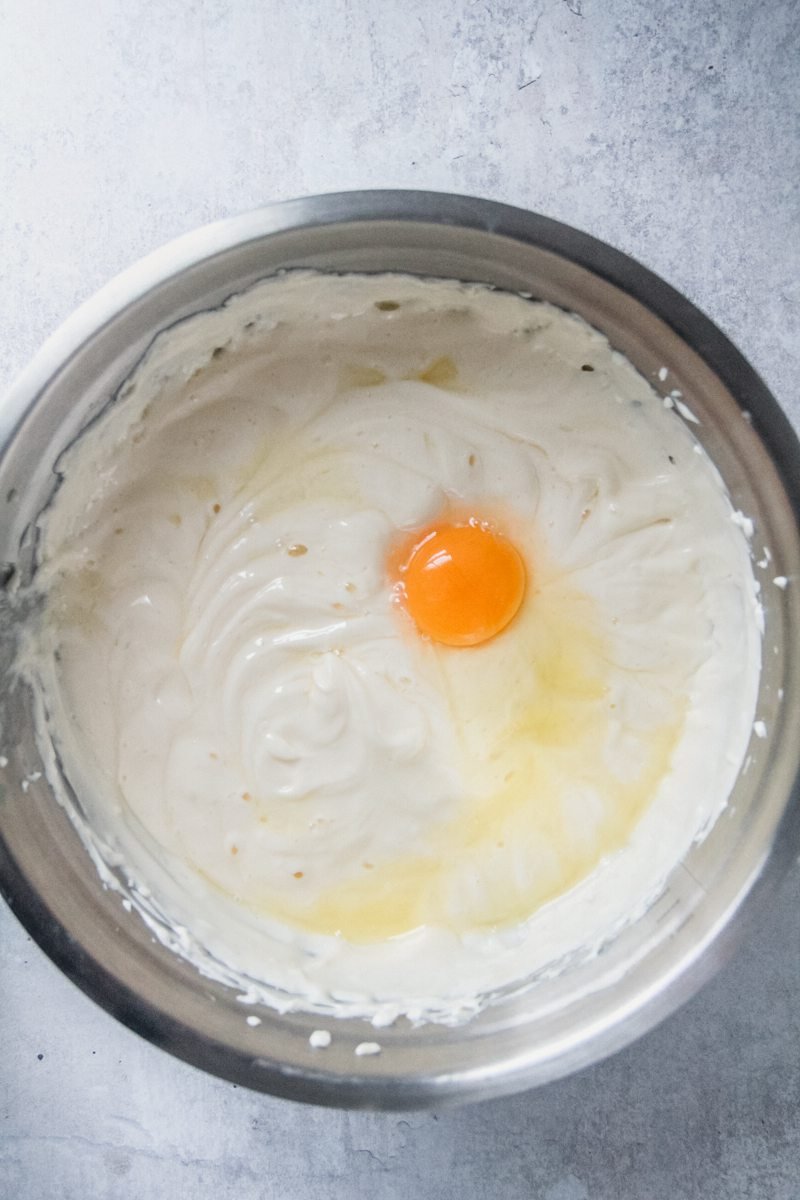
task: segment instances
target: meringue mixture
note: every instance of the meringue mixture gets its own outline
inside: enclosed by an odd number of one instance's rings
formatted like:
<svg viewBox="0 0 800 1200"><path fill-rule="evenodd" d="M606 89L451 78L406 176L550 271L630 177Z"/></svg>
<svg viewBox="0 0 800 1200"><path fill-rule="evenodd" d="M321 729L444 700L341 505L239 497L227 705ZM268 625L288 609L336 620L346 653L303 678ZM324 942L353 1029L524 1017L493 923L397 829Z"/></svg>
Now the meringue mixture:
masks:
<svg viewBox="0 0 800 1200"><path fill-rule="evenodd" d="M278 1008L454 1020L474 1012L490 994L601 944L651 903L672 870L725 806L752 731L760 664L758 609L747 540L716 470L681 419L597 330L552 306L475 285L412 278L291 272L163 332L115 400L58 462L61 484L42 519L37 586L44 604L26 656L41 696L42 726L85 813L75 818L106 881L117 880L158 934L201 969Z"/></svg>

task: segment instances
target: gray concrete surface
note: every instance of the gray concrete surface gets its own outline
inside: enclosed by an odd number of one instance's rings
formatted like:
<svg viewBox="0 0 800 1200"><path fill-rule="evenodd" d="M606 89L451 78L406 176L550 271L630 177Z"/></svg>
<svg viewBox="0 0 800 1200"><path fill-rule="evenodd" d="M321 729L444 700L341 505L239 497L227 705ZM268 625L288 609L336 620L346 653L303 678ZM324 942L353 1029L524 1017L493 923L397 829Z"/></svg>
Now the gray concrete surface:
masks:
<svg viewBox="0 0 800 1200"><path fill-rule="evenodd" d="M800 8L793 2L589 0L196 0L0 0L0 385L4 385L60 320L113 273L168 238L207 220L292 194L362 186L419 186L473 192L531 207L586 229L633 254L687 293L735 339L800 424L800 105L797 95ZM688 1007L637 1045L590 1071L536 1093L461 1110L405 1117L316 1111L244 1092L174 1061L118 1026L61 977L4 909L0 914L0 1198L7 1200L180 1197L243 1200L358 1197L532 1197L556 1200L795 1200L800 1192L800 874L795 870L762 934Z"/></svg>

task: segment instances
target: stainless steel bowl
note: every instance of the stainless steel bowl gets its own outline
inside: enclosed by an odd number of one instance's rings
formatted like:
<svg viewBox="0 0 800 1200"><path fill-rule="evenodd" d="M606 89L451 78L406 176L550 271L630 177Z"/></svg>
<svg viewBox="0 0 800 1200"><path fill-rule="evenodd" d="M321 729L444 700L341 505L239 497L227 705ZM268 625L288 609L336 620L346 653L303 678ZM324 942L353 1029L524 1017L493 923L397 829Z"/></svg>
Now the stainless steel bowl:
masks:
<svg viewBox="0 0 800 1200"><path fill-rule="evenodd" d="M429 193L380 191L341 194L288 202L207 227L174 242L124 273L86 304L50 339L0 407L0 557L4 584L28 571L34 549L30 525L51 494L57 456L122 383L158 331L284 267L308 266L339 271L402 271L482 281L542 298L581 314L656 383L663 365L702 422L695 430L719 468L738 507L755 521L756 559L768 545L770 564L760 570L766 625L758 714L767 727L766 739L754 739L728 808L708 836L674 871L660 900L597 957L494 1005L462 1028L397 1026L380 1031L381 1055L357 1059L353 1048L376 1033L361 1020L334 1021L332 1046L312 1051L307 1038L321 1018L259 1011L263 1024L251 1029L233 991L206 979L153 939L138 917L123 910L118 894L105 890L66 813L55 801L43 777L20 786L42 769L32 730L31 699L24 687L5 688L0 707L0 749L11 760L0 776L0 883L8 903L40 946L89 995L138 1033L193 1064L252 1088L314 1102L357 1107L408 1108L508 1093L557 1078L608 1055L636 1038L690 997L724 960L800 845L800 687L800 581L780 590L771 583L776 574L800 580L800 450L789 423L759 378L719 330L672 288L626 256L579 232L540 216L481 200ZM11 639L2 643L7 668Z"/></svg>

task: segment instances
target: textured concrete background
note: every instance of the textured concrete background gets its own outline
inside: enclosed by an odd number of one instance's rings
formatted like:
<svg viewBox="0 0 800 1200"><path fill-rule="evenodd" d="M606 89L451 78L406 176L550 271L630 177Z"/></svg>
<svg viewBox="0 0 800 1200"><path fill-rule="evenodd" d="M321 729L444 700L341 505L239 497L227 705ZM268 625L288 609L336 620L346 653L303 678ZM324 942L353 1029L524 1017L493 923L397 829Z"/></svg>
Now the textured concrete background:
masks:
<svg viewBox="0 0 800 1200"><path fill-rule="evenodd" d="M800 9L795 2L584 0L372 0L82 0L0 0L0 385L5 384L58 322L108 277L164 240L210 219L293 194L362 186L419 186L473 192L531 207L583 228L633 254L688 294L735 339L800 424L800 104L797 96ZM796 1200L800 1192L800 876L796 870L768 927L699 998L642 1042L603 1065L536 1093L458 1111L401 1117L310 1110L238 1090L176 1062L116 1025L60 976L4 910L0 914L0 1197L4 1200L185 1196L192 1200L522 1196L557 1200Z"/></svg>

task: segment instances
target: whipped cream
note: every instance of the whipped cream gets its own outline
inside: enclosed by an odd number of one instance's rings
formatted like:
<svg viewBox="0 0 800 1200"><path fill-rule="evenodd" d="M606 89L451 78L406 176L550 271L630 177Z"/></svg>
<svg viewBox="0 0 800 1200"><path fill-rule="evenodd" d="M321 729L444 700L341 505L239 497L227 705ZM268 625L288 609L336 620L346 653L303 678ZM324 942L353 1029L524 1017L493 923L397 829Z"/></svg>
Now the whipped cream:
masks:
<svg viewBox="0 0 800 1200"><path fill-rule="evenodd" d="M42 521L37 587L45 601L22 658L40 696L41 738L52 743L85 812L73 814L100 872L177 952L240 990L242 1002L374 1018L461 1020L502 989L599 945L648 906L671 871L724 807L752 732L760 663L760 634L746 518L734 511L718 474L680 418L621 355L577 316L483 287L397 276L331 276L298 271L260 285L161 334L116 399L58 463L63 480ZM527 561L530 582L522 612L505 633L483 646L458 651L426 643L394 602L386 561L398 532L423 527L452 503L500 526Z"/></svg>

